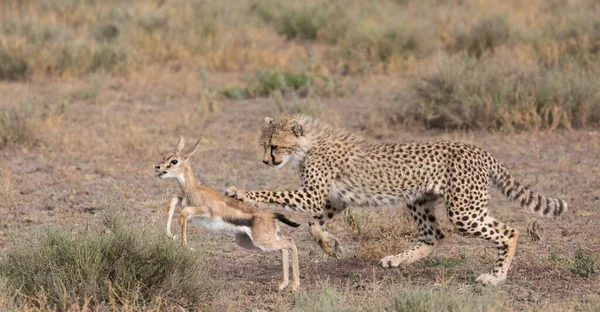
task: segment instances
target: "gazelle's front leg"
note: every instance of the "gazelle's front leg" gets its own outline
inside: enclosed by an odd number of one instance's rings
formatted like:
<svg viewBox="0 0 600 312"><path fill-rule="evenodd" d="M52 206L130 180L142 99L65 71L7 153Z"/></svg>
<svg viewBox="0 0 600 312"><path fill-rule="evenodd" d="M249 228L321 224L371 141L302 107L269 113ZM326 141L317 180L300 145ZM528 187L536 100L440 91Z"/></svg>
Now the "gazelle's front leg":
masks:
<svg viewBox="0 0 600 312"><path fill-rule="evenodd" d="M177 205L181 200L179 197L173 197L168 207L168 218L166 230L167 235L169 238L176 239L176 238L177 237L172 234L171 229L172 220L175 209Z"/></svg>

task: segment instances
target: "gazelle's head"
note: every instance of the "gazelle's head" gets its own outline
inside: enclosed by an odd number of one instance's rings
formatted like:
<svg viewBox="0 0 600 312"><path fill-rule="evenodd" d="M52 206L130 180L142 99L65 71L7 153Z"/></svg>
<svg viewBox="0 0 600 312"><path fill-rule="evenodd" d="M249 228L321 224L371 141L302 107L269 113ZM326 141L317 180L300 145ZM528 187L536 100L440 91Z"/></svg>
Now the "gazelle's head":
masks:
<svg viewBox="0 0 600 312"><path fill-rule="evenodd" d="M185 145L185 141L183 137L180 137L176 147L173 153L166 155L160 163L155 166L155 170L158 174L158 177L162 179L170 178L174 178L183 177L186 167L189 167L189 157L193 155L197 150L200 143L200 138L196 144L187 150L183 151Z"/></svg>

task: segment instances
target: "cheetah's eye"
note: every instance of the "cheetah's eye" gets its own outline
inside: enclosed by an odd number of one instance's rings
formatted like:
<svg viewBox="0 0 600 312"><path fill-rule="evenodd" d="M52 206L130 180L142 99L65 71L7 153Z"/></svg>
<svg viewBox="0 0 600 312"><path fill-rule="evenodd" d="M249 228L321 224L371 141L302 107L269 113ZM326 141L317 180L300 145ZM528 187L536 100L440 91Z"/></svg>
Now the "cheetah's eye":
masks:
<svg viewBox="0 0 600 312"><path fill-rule="evenodd" d="M276 150L278 147L274 145L271 145L271 149L274 150Z"/></svg>
<svg viewBox="0 0 600 312"><path fill-rule="evenodd" d="M171 164L174 165L176 165L178 162L178 160L174 159L172 161L171 159Z"/></svg>

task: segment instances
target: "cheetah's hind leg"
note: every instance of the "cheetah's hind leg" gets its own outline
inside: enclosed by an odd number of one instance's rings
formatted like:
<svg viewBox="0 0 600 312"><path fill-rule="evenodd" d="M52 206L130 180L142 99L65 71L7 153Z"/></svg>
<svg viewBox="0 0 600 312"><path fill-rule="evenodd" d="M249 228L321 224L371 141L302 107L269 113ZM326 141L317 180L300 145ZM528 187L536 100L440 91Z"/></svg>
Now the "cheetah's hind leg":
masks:
<svg viewBox="0 0 600 312"><path fill-rule="evenodd" d="M435 212L434 206L436 198L432 196L426 196L423 198L407 205L411 215L419 227L419 241L417 245L399 254L387 256L380 260L379 265L384 268L390 268L413 263L431 254L444 238L444 235L439 227Z"/></svg>

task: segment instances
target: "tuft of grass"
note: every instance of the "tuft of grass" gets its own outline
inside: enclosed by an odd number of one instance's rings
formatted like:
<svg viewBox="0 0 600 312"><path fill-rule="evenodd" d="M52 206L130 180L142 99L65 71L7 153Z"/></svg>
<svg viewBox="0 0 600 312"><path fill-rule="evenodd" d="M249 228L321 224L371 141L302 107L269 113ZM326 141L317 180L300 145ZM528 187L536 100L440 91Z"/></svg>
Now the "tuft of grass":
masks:
<svg viewBox="0 0 600 312"><path fill-rule="evenodd" d="M288 39L315 40L317 37L319 31L324 25L327 19L326 13L321 6L316 5L314 6L304 6L297 8L287 8L282 14L279 25L279 33L284 35Z"/></svg>
<svg viewBox="0 0 600 312"><path fill-rule="evenodd" d="M600 70L584 70L575 62L560 67L548 68L534 64L529 66L511 63L507 60L491 55L485 55L479 58L463 54L450 56L443 55L435 69L423 75L411 85L407 94L402 94L382 110L387 122L393 124L397 123L420 124L428 128L457 129L492 129L517 130L568 128L580 128L600 125L600 91L597 87L597 82L600 78Z"/></svg>
<svg viewBox="0 0 600 312"><path fill-rule="evenodd" d="M258 85L256 89L256 92L261 95L270 95L276 91L286 92L287 91L297 91L303 88L309 88L312 83L312 77L308 74L303 72L299 73L288 71L269 70L258 74Z"/></svg>
<svg viewBox="0 0 600 312"><path fill-rule="evenodd" d="M74 304L80 306L90 305L95 307L110 306L114 307L133 306L143 309L160 298L169 306L190 309L199 308L216 294L217 288L206 276L206 271L199 267L200 254L181 248L154 228L146 224L131 226L123 216L113 211L106 215L104 222L106 229L104 233L89 231L77 234L61 229L48 229L17 243L0 261L0 277L7 281L12 296L15 296L18 304L43 309L53 309L66 310L66 307ZM44 299L41 305L40 298Z"/></svg>
<svg viewBox="0 0 600 312"><path fill-rule="evenodd" d="M234 100L239 100L253 98L255 97L255 91L247 87L239 86L233 86L231 87L227 87L220 90L217 93L218 96L228 98Z"/></svg>
<svg viewBox="0 0 600 312"><path fill-rule="evenodd" d="M573 256L573 260L571 262L570 267L570 271L574 274L584 277L592 277L595 273L595 262L593 254L588 250L578 247Z"/></svg>
<svg viewBox="0 0 600 312"><path fill-rule="evenodd" d="M37 110L35 105L26 104L24 105L14 106L0 112L0 148L10 144L24 145L26 146L36 144L40 139L38 131L41 124L40 112Z"/></svg>
<svg viewBox="0 0 600 312"><path fill-rule="evenodd" d="M23 57L17 56L5 51L0 43L0 80L4 80L15 81L25 80L29 77L31 70L30 66Z"/></svg>
<svg viewBox="0 0 600 312"><path fill-rule="evenodd" d="M495 13L484 16L471 25L468 31L459 32L455 35L456 41L452 48L457 51L467 51L470 55L474 55L478 57L482 56L485 52L493 52L494 49L508 42L512 35L512 31L509 25L507 15Z"/></svg>

